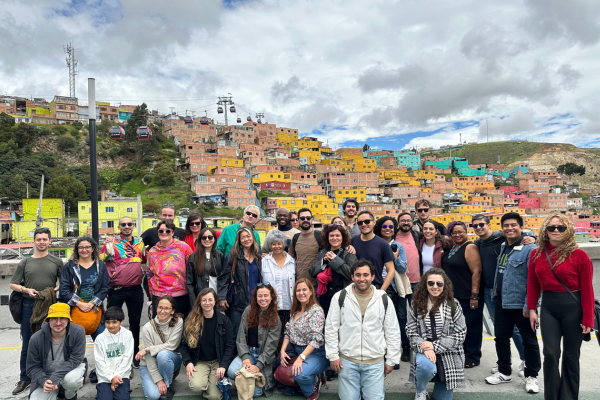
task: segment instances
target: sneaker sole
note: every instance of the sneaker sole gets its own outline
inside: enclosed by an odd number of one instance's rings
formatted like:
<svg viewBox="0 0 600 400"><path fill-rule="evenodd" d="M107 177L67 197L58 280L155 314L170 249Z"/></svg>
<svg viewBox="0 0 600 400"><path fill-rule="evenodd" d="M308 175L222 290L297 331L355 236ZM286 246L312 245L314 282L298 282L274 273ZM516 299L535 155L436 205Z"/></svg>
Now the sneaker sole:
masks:
<svg viewBox="0 0 600 400"><path fill-rule="evenodd" d="M509 383L512 382L512 379L508 380L499 381L494 383L490 382L486 379L485 378L486 383L490 384L491 385L496 385L505 383Z"/></svg>
<svg viewBox="0 0 600 400"><path fill-rule="evenodd" d="M530 389L530 390L527 391L527 393L532 394L537 394L539 393L539 389L536 391Z"/></svg>

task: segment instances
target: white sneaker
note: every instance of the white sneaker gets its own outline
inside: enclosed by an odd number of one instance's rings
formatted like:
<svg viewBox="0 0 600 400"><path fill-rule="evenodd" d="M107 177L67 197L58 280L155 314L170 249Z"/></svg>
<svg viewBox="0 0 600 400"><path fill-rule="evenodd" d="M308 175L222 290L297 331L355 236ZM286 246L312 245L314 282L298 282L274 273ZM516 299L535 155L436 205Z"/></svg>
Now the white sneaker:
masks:
<svg viewBox="0 0 600 400"><path fill-rule="evenodd" d="M415 400L427 400L428 395L426 390L423 391L419 393L416 393L415 398Z"/></svg>
<svg viewBox="0 0 600 400"><path fill-rule="evenodd" d="M524 370L525 366L525 361L521 361L519 368L519 371L518 376L522 378L526 377L525 376Z"/></svg>
<svg viewBox="0 0 600 400"><path fill-rule="evenodd" d="M529 377L525 378L525 388L527 393L537 394L539 391L539 387L537 382L537 378L533 377Z"/></svg>
<svg viewBox="0 0 600 400"><path fill-rule="evenodd" d="M484 379L489 384L495 385L503 383L507 383L512 382L512 379L510 375L505 375L499 372L496 372L496 373Z"/></svg>
<svg viewBox="0 0 600 400"><path fill-rule="evenodd" d="M491 373L494 374L498 372L498 363L496 363L494 367L491 368Z"/></svg>

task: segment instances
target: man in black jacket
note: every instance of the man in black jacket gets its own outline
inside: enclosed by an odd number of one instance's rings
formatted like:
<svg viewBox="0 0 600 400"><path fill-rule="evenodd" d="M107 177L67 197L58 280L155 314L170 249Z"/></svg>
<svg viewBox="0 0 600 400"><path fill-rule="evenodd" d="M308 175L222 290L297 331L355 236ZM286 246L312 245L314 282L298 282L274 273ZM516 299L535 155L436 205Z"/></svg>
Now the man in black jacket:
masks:
<svg viewBox="0 0 600 400"><path fill-rule="evenodd" d="M429 201L425 199L419 199L415 204L415 210L417 218L413 220L413 230L417 232L422 233L423 224L429 220L431 205ZM446 229L444 225L434 220L430 220L436 227L442 236L446 235Z"/></svg>
<svg viewBox="0 0 600 400"><path fill-rule="evenodd" d="M27 373L31 380L31 389L30 400L55 400L59 395L59 391L65 391L60 397L68 400L77 399L77 391L83 386L84 378L87 368L87 364L84 360L86 341L84 327L71 323L70 306L65 303L55 303L49 307L48 316L42 326L41 330L35 333L30 340L27 359Z"/></svg>

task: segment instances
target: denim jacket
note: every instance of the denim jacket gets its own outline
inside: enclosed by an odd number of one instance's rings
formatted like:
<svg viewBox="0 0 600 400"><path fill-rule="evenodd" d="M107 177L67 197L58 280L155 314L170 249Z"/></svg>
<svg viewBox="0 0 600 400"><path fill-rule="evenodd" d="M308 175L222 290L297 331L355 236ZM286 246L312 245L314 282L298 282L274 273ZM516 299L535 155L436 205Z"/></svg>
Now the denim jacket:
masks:
<svg viewBox="0 0 600 400"><path fill-rule="evenodd" d="M537 247L534 243L527 245L523 245L515 246L512 251L508 254L505 271L503 275L502 296L502 307L506 309L519 309L528 310L526 306L527 300L527 287L529 258L532 250ZM492 301L497 297L496 288L496 281L498 274L498 270L501 256L498 258L492 295ZM507 245L506 242L501 245L501 255Z"/></svg>

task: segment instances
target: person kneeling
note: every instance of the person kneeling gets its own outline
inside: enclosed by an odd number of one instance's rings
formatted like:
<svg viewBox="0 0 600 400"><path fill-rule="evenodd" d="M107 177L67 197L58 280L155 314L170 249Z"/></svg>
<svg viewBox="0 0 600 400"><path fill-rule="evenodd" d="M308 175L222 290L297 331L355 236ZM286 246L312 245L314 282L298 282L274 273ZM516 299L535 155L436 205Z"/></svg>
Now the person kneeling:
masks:
<svg viewBox="0 0 600 400"><path fill-rule="evenodd" d="M41 330L35 333L30 340L27 358L27 375L31 377L30 400L56 400L61 390L61 398L72 400L77 398L77 391L83 386L84 376L88 367L84 360L86 341L85 331L83 327L71 323L70 306L64 303L55 303L49 307L48 316L42 326Z"/></svg>
<svg viewBox="0 0 600 400"><path fill-rule="evenodd" d="M126 400L130 399L130 382L129 378L133 359L134 346L134 342L132 333L121 326L125 317L123 310L119 307L114 306L108 308L105 314L105 324L106 330L101 333L96 339L94 347L94 354L98 379L96 400Z"/></svg>

